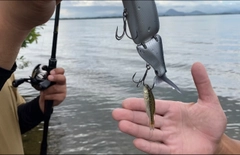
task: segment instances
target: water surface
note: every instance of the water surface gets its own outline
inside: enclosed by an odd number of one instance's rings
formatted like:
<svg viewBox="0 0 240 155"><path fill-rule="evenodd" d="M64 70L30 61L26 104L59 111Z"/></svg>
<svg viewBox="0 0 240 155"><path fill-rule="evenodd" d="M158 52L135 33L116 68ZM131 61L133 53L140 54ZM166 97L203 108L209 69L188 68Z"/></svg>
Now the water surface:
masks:
<svg viewBox="0 0 240 155"><path fill-rule="evenodd" d="M125 98L132 97L142 97L142 88L136 88L134 83L131 80L132 75L138 71L137 78L143 75L145 68L145 63L138 54L136 50L136 45L125 36L120 42L114 38L115 32L117 26L122 26L122 19L117 19L72 20L61 20L59 30L58 49L57 54L58 66L64 68L66 72L68 93L66 99L60 106L56 107L51 119L49 133L49 153L58 154L65 154L74 153L78 154L91 153L105 153L134 154L141 153L132 144L133 137L121 133L118 129L117 123L111 118L111 113L114 108L121 107L121 103ZM220 100L228 119L226 134L232 137L240 140L239 132L240 124L239 116L240 112L239 101L240 87L240 33L239 29L240 25L240 15L218 15L214 16L194 16L172 17L160 17L160 30L158 34L162 36L165 55L165 59L167 70L167 76L179 86L183 93L179 94L173 90L166 84L164 84L154 89L155 99L164 99L177 100L187 102L193 102L197 101L197 94L190 72L191 66L194 62L199 61L203 63L206 67L213 86ZM33 67L39 63L43 63L47 64L50 56L53 26L53 21L49 21L40 32L42 36L38 39L38 44L34 44L25 49L21 50L20 54L24 55L26 59L31 61L30 67L16 72L18 78L25 77L31 74ZM26 153L38 153L41 139L42 125L41 125L23 136L24 144ZM36 91L27 84L20 86L20 92L29 100L38 95ZM151 69L147 78L147 83L152 83L154 74Z"/></svg>

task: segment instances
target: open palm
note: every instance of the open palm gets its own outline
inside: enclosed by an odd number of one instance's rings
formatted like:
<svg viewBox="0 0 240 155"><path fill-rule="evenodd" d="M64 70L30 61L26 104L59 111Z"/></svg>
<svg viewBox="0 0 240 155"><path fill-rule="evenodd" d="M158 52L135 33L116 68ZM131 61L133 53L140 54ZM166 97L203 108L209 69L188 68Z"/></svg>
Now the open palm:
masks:
<svg viewBox="0 0 240 155"><path fill-rule="evenodd" d="M215 152L226 127L226 117L222 109L218 99L213 90L205 69L200 63L195 63L192 68L192 73L197 90L198 90L199 98L197 103L185 103L173 101L156 100L155 126L155 130L150 130L148 124L148 118L145 111L145 105L143 99L132 98L124 100L122 109L115 109L112 114L115 120L119 121L119 128L121 131L136 137L134 144L137 148L147 153L154 154L211 154Z"/></svg>

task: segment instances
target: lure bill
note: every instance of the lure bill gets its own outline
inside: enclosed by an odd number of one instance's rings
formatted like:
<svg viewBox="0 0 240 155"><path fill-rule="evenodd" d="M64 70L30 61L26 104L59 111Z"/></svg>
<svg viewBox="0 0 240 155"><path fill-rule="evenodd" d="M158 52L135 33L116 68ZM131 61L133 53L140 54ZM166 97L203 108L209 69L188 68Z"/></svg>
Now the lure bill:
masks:
<svg viewBox="0 0 240 155"><path fill-rule="evenodd" d="M154 78L154 85L158 85L163 81L170 85L172 88L173 89L177 91L177 92L181 94L181 90L179 89L177 85L176 85L168 78L167 78L166 74L164 74L160 77L156 75Z"/></svg>
<svg viewBox="0 0 240 155"><path fill-rule="evenodd" d="M146 112L148 116L149 120L149 126L152 131L154 128L154 124L155 124L154 120L155 108L155 100L154 96L152 92L152 89L146 84L144 84L143 91L144 96L144 100L146 107Z"/></svg>

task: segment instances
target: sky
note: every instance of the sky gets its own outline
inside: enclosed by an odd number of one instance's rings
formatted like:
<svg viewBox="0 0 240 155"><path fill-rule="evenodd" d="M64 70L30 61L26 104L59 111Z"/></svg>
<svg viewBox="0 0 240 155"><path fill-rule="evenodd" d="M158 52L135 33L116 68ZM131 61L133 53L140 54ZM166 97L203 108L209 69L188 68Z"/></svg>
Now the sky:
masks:
<svg viewBox="0 0 240 155"><path fill-rule="evenodd" d="M63 0L61 6L62 4L61 12L60 16L63 18L88 17L96 17L113 16L117 16L122 15L123 9L122 0L113 0L109 1L101 0L90 1L90 0L85 1L81 0L76 1L68 0ZM174 9L178 11L187 12L195 11L196 10L201 11L207 13L216 13L236 10L240 11L240 1L231 1L227 0L221 1L217 0L207 1L196 1L198 0L190 1L183 1L179 0L175 1L169 1L163 0L161 1L155 0L156 5L159 13L161 13L165 12L169 9Z"/></svg>

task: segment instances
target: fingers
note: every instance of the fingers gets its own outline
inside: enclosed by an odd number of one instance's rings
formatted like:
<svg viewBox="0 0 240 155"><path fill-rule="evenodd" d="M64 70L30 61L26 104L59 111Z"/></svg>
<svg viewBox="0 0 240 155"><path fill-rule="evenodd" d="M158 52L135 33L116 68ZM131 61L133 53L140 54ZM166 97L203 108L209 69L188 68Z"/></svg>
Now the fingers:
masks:
<svg viewBox="0 0 240 155"><path fill-rule="evenodd" d="M62 85L56 84L49 87L49 88L41 92L45 93L43 94L46 95L57 94L66 93L66 85Z"/></svg>
<svg viewBox="0 0 240 155"><path fill-rule="evenodd" d="M54 106L59 105L66 97L66 85L54 85L52 86L47 89L43 91L41 91L40 96L40 97L42 104L44 104L44 100L54 100Z"/></svg>
<svg viewBox="0 0 240 155"><path fill-rule="evenodd" d="M143 98L127 98L129 99L125 99L122 103L122 107L127 109L139 111L145 111L146 107L145 109L145 104Z"/></svg>
<svg viewBox="0 0 240 155"><path fill-rule="evenodd" d="M57 103L61 102L65 99L66 95L62 93L58 94L49 94L44 96L44 100L52 100L56 103ZM55 103L54 105L56 105Z"/></svg>
<svg viewBox="0 0 240 155"><path fill-rule="evenodd" d="M201 63L198 62L194 64L193 65L191 70L194 81L195 84L198 92L199 98L201 100L207 102L211 102L216 101L217 97L211 85L211 83L205 68Z"/></svg>
<svg viewBox="0 0 240 155"><path fill-rule="evenodd" d="M167 139L167 134L166 134L160 130L156 128L153 130L151 130L148 126L144 126L140 125L124 120L123 120L119 122L119 127L120 131L121 131L132 136L149 140L156 141L164 141L162 140Z"/></svg>
<svg viewBox="0 0 240 155"><path fill-rule="evenodd" d="M65 72L66 71L62 68L55 68L54 70L53 68L50 72L51 75L58 74L64 74Z"/></svg>
<svg viewBox="0 0 240 155"><path fill-rule="evenodd" d="M48 80L53 82L57 82L55 83L62 85L66 84L66 77L63 75L65 71L64 70L63 68L57 68L52 70L51 71L49 77L48 75Z"/></svg>
<svg viewBox="0 0 240 155"><path fill-rule="evenodd" d="M62 68L56 68L50 71L50 75L48 76L48 80L54 82L55 82L55 84L51 86L47 89L41 92L41 95L44 100L54 100L54 104L55 106L61 103L66 97L66 77L64 75L65 70Z"/></svg>
<svg viewBox="0 0 240 155"><path fill-rule="evenodd" d="M53 101L53 106L57 106L58 105L65 99L66 95L67 94L62 93L56 94L44 94L44 92L40 92L39 105L42 112L44 113L45 101L49 100L53 100L54 102Z"/></svg>
<svg viewBox="0 0 240 155"><path fill-rule="evenodd" d="M119 109L115 109L112 113L113 118L118 121L125 120L130 121L137 124L147 126L149 126L149 119L146 113L147 112L133 111L127 109L123 109L117 108ZM156 115L154 116L155 124L155 128L161 128L163 121L163 120L162 116Z"/></svg>
<svg viewBox="0 0 240 155"><path fill-rule="evenodd" d="M145 106L144 100L141 98L129 98L125 100L124 100L122 104L123 108L136 111L145 111L146 107ZM156 108L156 109L155 113L160 115L164 115L168 111L170 107L173 102L173 101L156 100L155 99L156 106L155 104Z"/></svg>
<svg viewBox="0 0 240 155"><path fill-rule="evenodd" d="M154 142L138 138L133 141L133 142L135 146L135 147L144 152L148 154L171 154L170 148L162 143L158 142Z"/></svg>
<svg viewBox="0 0 240 155"><path fill-rule="evenodd" d="M66 77L62 75L49 75L48 78L48 80L57 83L55 84L64 85L66 84Z"/></svg>
<svg viewBox="0 0 240 155"><path fill-rule="evenodd" d="M55 106L61 103L66 97L66 77L64 76L64 72L65 72L63 68L56 68L52 70L51 71L49 77L48 75L48 80L49 80L56 83L45 90L43 92L42 90L40 97L42 107L44 104L44 100L54 100L54 106Z"/></svg>

